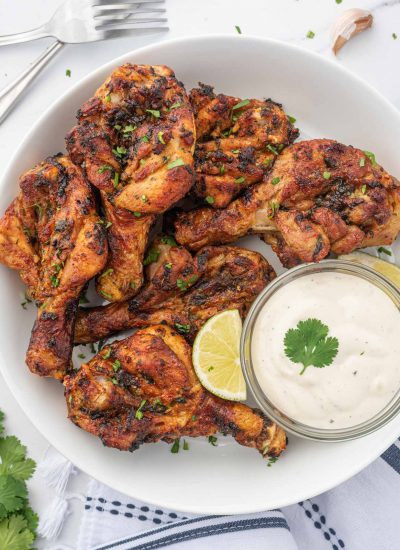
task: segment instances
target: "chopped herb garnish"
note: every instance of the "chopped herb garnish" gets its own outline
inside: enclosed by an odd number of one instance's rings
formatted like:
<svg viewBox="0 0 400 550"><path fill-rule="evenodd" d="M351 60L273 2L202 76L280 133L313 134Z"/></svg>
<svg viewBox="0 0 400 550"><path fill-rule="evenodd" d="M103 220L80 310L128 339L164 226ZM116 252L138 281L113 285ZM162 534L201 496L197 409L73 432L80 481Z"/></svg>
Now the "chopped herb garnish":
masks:
<svg viewBox="0 0 400 550"><path fill-rule="evenodd" d="M173 236L166 235L162 237L161 240L162 243L167 244L171 246L177 246L177 243Z"/></svg>
<svg viewBox="0 0 400 550"><path fill-rule="evenodd" d="M135 414L135 418L139 420L141 420L143 418L143 414L142 409L146 402L145 398L144 400L142 400Z"/></svg>
<svg viewBox="0 0 400 550"><path fill-rule="evenodd" d="M342 2L342 0L336 0L336 1L337 4L341 4Z"/></svg>
<svg viewBox="0 0 400 550"><path fill-rule="evenodd" d="M141 166L144 166L146 162L146 160L144 159L140 159L140 161L139 161Z"/></svg>
<svg viewBox="0 0 400 550"><path fill-rule="evenodd" d="M143 194L142 196L141 194L141 198L142 202L146 203L148 202L148 198L147 195Z"/></svg>
<svg viewBox="0 0 400 550"><path fill-rule="evenodd" d="M143 265L146 266L157 261L161 251L156 248L151 248L148 252L146 257L143 262Z"/></svg>
<svg viewBox="0 0 400 550"><path fill-rule="evenodd" d="M207 196L205 199L206 202L210 204L213 204L215 201L213 197L211 196Z"/></svg>
<svg viewBox="0 0 400 550"><path fill-rule="evenodd" d="M313 39L315 36L315 32L314 32L310 30L307 33L306 37L310 39Z"/></svg>
<svg viewBox="0 0 400 550"><path fill-rule="evenodd" d="M214 368L215 367L211 366L208 368L208 372L212 372L210 371L214 370Z"/></svg>
<svg viewBox="0 0 400 550"><path fill-rule="evenodd" d="M117 172L115 172L113 182L114 187L117 188L119 184L119 173Z"/></svg>
<svg viewBox="0 0 400 550"><path fill-rule="evenodd" d="M147 110L145 111L149 113L156 118L160 118L160 112L159 110L145 109Z"/></svg>
<svg viewBox="0 0 400 550"><path fill-rule="evenodd" d="M181 106L181 103L179 102L177 102L173 104L169 107L169 111L170 111Z"/></svg>
<svg viewBox="0 0 400 550"><path fill-rule="evenodd" d="M52 284L53 287L55 288L59 286L60 282L59 278L57 278L57 276L53 274L53 275L50 276L50 280Z"/></svg>
<svg viewBox="0 0 400 550"><path fill-rule="evenodd" d="M90 347L91 353L95 354L96 353L96 349L93 343L90 343Z"/></svg>
<svg viewBox="0 0 400 550"><path fill-rule="evenodd" d="M238 34L242 34L242 32L240 26L236 25L235 24L235 28Z"/></svg>
<svg viewBox="0 0 400 550"><path fill-rule="evenodd" d="M324 171L323 174L323 178L326 180L330 179L331 175L332 174L328 171Z"/></svg>
<svg viewBox="0 0 400 550"><path fill-rule="evenodd" d="M189 450L189 444L185 439L183 442L183 450L185 450L185 451Z"/></svg>
<svg viewBox="0 0 400 550"><path fill-rule="evenodd" d="M328 336L329 328L319 320L310 318L304 321L299 321L295 329L289 329L286 333L284 339L284 350L287 357L294 363L301 363L303 367L299 374L302 375L310 365L319 368L326 367L332 363L338 352L339 343L337 338Z"/></svg>
<svg viewBox="0 0 400 550"><path fill-rule="evenodd" d="M265 159L264 158L263 164L267 166L272 162L272 158L270 157Z"/></svg>
<svg viewBox="0 0 400 550"><path fill-rule="evenodd" d="M278 155L278 152L276 148L269 144L266 147L267 149L275 155Z"/></svg>
<svg viewBox="0 0 400 550"><path fill-rule="evenodd" d="M269 218L273 218L276 212L277 210L278 212L279 206L280 206L278 202L274 201L271 201L270 205L271 211L269 215Z"/></svg>
<svg viewBox="0 0 400 550"><path fill-rule="evenodd" d="M130 287L134 290L135 290L137 285L136 286L136 282L132 281L130 283Z"/></svg>
<svg viewBox="0 0 400 550"><path fill-rule="evenodd" d="M384 247L380 246L379 248L378 246L378 251L379 253L383 253L389 256L392 256L392 252Z"/></svg>
<svg viewBox="0 0 400 550"><path fill-rule="evenodd" d="M112 222L108 221L107 221L105 225L106 230L107 229L111 227L112 226Z"/></svg>
<svg viewBox="0 0 400 550"><path fill-rule="evenodd" d="M172 269L172 263L166 263L164 266L165 268L169 270Z"/></svg>
<svg viewBox="0 0 400 550"><path fill-rule="evenodd" d="M148 136L146 135L142 137L141 140L143 142L147 142L147 144L150 140Z"/></svg>
<svg viewBox="0 0 400 550"><path fill-rule="evenodd" d="M85 355L83 353L79 353L81 354L78 354L78 358L85 359Z"/></svg>
<svg viewBox="0 0 400 550"><path fill-rule="evenodd" d="M139 212L134 211L134 212L131 213L136 217L141 217L141 213Z"/></svg>
<svg viewBox="0 0 400 550"><path fill-rule="evenodd" d="M174 325L178 332L182 334L186 334L190 332L190 328L191 328L190 324L185 324L175 323Z"/></svg>
<svg viewBox="0 0 400 550"><path fill-rule="evenodd" d="M242 176L237 178L233 181L237 184L241 184L245 182L245 178Z"/></svg>
<svg viewBox="0 0 400 550"><path fill-rule="evenodd" d="M199 279L198 275L193 275L189 277L187 281L181 280L183 279L177 279L177 287L182 291L187 290L188 286L194 283Z"/></svg>
<svg viewBox="0 0 400 550"><path fill-rule="evenodd" d="M365 165L365 157L362 157L359 162L359 166L362 167L366 166Z"/></svg>
<svg viewBox="0 0 400 550"><path fill-rule="evenodd" d="M43 210L40 204L36 203L35 202L34 206L36 213L37 216L39 220L41 219L43 214Z"/></svg>
<svg viewBox="0 0 400 550"><path fill-rule="evenodd" d="M109 94L108 93L105 97L105 101L107 102L111 102L111 95Z"/></svg>
<svg viewBox="0 0 400 550"><path fill-rule="evenodd" d="M107 164L103 164L98 170L98 173L102 174L103 173L106 171L112 171L113 169L113 167Z"/></svg>
<svg viewBox="0 0 400 550"><path fill-rule="evenodd" d="M366 151L364 151L364 153L369 159L372 165L375 166L377 164L376 161L375 156L372 152Z"/></svg>
<svg viewBox="0 0 400 550"><path fill-rule="evenodd" d="M225 167L222 163L219 168L219 172L221 176L222 175L225 173Z"/></svg>
<svg viewBox="0 0 400 550"><path fill-rule="evenodd" d="M280 181L280 177L275 177L271 180L271 184L273 185L277 185Z"/></svg>
<svg viewBox="0 0 400 550"><path fill-rule="evenodd" d="M272 465L272 464L276 463L276 462L278 459L278 457L269 457L267 465L267 467L271 467Z"/></svg>
<svg viewBox="0 0 400 550"><path fill-rule="evenodd" d="M158 141L163 144L165 145L165 140L164 142L163 136L164 132L160 131L159 131L157 135Z"/></svg>
<svg viewBox="0 0 400 550"><path fill-rule="evenodd" d="M108 300L111 301L113 300L113 297L109 294L102 290L99 290L100 294Z"/></svg>
<svg viewBox="0 0 400 550"><path fill-rule="evenodd" d="M114 124L114 129L118 130L117 131L121 130L121 125L117 124L115 126Z"/></svg>
<svg viewBox="0 0 400 550"><path fill-rule="evenodd" d="M212 435L211 434L208 438L208 442L213 446L217 446L217 439L218 441L217 437L216 437Z"/></svg>
<svg viewBox="0 0 400 550"><path fill-rule="evenodd" d="M171 448L171 453L173 453L175 454L179 452L180 444L180 439L176 439L172 445Z"/></svg>
<svg viewBox="0 0 400 550"><path fill-rule="evenodd" d="M392 33L392 38L395 40L398 38L396 33Z"/></svg>
<svg viewBox="0 0 400 550"><path fill-rule="evenodd" d="M26 310L27 309L26 306L27 304L32 302L32 300L28 297L26 293L25 292L24 298L25 296L25 300L22 302L21 303L21 307Z"/></svg>
<svg viewBox="0 0 400 550"><path fill-rule="evenodd" d="M111 348L108 348L105 353L102 357L103 359L107 359L110 358L111 354Z"/></svg>
<svg viewBox="0 0 400 550"><path fill-rule="evenodd" d="M236 154L240 153L240 150L239 149L237 149L230 151L234 154Z"/></svg>
<svg viewBox="0 0 400 550"><path fill-rule="evenodd" d="M364 184L361 188L362 195L363 194L365 194L367 190L367 186Z"/></svg>
<svg viewBox="0 0 400 550"><path fill-rule="evenodd" d="M100 278L105 277L113 273L113 268L109 268L103 272L99 277Z"/></svg>
<svg viewBox="0 0 400 550"><path fill-rule="evenodd" d="M196 419L197 418L196 415L192 415L191 420L194 422Z"/></svg>
<svg viewBox="0 0 400 550"><path fill-rule="evenodd" d="M111 378L111 380L114 385L118 385L118 380L115 378Z"/></svg>
<svg viewBox="0 0 400 550"><path fill-rule="evenodd" d="M181 166L185 164L183 160L179 158L177 158L177 159L168 164L167 167L168 170L173 169L173 168Z"/></svg>
<svg viewBox="0 0 400 550"><path fill-rule="evenodd" d="M136 128L137 127L132 125L128 125L123 128L123 134L129 134L133 132Z"/></svg>
<svg viewBox="0 0 400 550"><path fill-rule="evenodd" d="M232 111L239 109L249 104L250 102L249 98L241 101L232 107Z"/></svg>
<svg viewBox="0 0 400 550"><path fill-rule="evenodd" d="M121 146L118 146L114 149L112 149L113 154L119 158L121 158L127 153L127 149L125 147Z"/></svg>
<svg viewBox="0 0 400 550"><path fill-rule="evenodd" d="M71 77L71 70L69 69L66 70L66 75L67 77Z"/></svg>
<svg viewBox="0 0 400 550"><path fill-rule="evenodd" d="M294 117L290 115L288 115L288 119L291 124L297 123L296 122L297 119Z"/></svg>
<svg viewBox="0 0 400 550"><path fill-rule="evenodd" d="M112 364L113 369L116 373L121 368L121 364L119 360L117 358Z"/></svg>

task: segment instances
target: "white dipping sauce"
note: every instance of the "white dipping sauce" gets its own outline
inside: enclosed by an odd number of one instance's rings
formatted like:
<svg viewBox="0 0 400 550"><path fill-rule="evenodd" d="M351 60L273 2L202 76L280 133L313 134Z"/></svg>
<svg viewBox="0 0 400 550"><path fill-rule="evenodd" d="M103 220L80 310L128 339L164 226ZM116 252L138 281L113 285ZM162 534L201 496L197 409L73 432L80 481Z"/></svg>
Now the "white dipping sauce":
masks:
<svg viewBox="0 0 400 550"><path fill-rule="evenodd" d="M273 294L257 317L252 338L251 353L255 374L261 388L270 401L283 413L295 420L316 428L346 428L370 419L387 405L400 386L400 317L398 308L385 293L373 284L353 275L330 272L321 272L311 275L305 275L287 284ZM309 318L316 318L329 327L329 336L335 336L339 342L338 354L330 365L322 368L309 366L301 376L302 365L292 362L284 353L284 338L288 329L295 328L298 322Z"/></svg>

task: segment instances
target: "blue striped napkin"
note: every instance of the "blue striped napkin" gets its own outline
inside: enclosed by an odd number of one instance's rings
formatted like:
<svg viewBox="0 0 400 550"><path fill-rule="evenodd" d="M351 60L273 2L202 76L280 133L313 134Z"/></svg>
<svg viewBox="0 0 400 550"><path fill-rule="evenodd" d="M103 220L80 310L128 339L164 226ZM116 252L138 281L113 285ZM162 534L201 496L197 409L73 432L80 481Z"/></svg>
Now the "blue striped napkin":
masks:
<svg viewBox="0 0 400 550"><path fill-rule="evenodd" d="M236 516L195 516L159 508L128 498L93 480L89 482L77 550L155 550L161 548L172 550L203 550L213 548L222 550L400 550L400 444L398 439L379 459L353 478L334 489L316 497L289 507L256 514Z"/></svg>

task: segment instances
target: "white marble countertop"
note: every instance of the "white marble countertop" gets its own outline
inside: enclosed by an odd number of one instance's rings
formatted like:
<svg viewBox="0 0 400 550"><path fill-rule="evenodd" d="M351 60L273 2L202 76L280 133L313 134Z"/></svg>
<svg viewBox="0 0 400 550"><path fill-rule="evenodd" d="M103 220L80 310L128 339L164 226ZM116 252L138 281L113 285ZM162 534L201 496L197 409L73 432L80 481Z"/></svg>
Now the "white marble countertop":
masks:
<svg viewBox="0 0 400 550"><path fill-rule="evenodd" d="M31 125L45 109L71 85L100 65L128 51L152 42L182 36L236 33L235 25L239 25L243 34L271 37L291 42L330 57L330 26L342 11L351 8L364 8L372 11L374 16L374 26L354 39L342 49L337 58L337 62L344 65L376 88L400 108L400 0L343 0L339 3L335 0L248 0L244 3L237 0L166 0L170 31L156 36L136 39L128 38L108 42L69 46L65 47L39 77L10 116L0 127L0 166L5 168L9 159ZM63 0L0 0L0 35L21 31L41 24ZM8 432L18 435L28 447L30 455L38 461L47 447L47 443L23 413L5 385L0 379L0 407L6 414L6 425ZM50 39L0 48L0 89L10 82L50 44ZM54 550L62 545L74 546L79 520L73 505L71 513L58 544L39 542L39 547ZM51 494L43 485L42 481L36 475L30 483L31 499L34 507L40 513L48 503ZM305 36L310 29L316 34L312 40ZM66 69L71 69L71 77L66 77ZM78 477L74 483L78 488L80 481ZM392 37L393 32L398 35L397 41Z"/></svg>

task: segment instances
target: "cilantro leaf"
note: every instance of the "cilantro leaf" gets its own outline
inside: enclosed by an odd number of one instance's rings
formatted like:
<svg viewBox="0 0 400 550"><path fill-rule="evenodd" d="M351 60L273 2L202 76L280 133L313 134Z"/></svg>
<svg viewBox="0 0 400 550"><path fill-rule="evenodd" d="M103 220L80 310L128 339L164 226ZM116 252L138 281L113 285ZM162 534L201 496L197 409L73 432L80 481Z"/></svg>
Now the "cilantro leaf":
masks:
<svg viewBox="0 0 400 550"><path fill-rule="evenodd" d="M0 409L0 436L2 435L4 431L4 427L3 423L4 419L4 414Z"/></svg>
<svg viewBox="0 0 400 550"><path fill-rule="evenodd" d="M0 548L11 550L26 550L30 548L34 540L34 534L29 530L27 522L21 515L15 515L0 522Z"/></svg>
<svg viewBox="0 0 400 550"><path fill-rule="evenodd" d="M4 516L4 512L10 513L21 509L22 508L27 497L27 489L25 484L23 481L15 479L11 476L7 475L2 475L0 478L0 517Z"/></svg>
<svg viewBox="0 0 400 550"><path fill-rule="evenodd" d="M304 366L300 373L304 373L307 367L311 365L315 367L320 368L330 365L338 352L339 343L336 337L328 336L329 328L317 319L308 319L298 323L295 329L289 329L286 333L284 339L284 350L287 357L294 363L300 363Z"/></svg>

